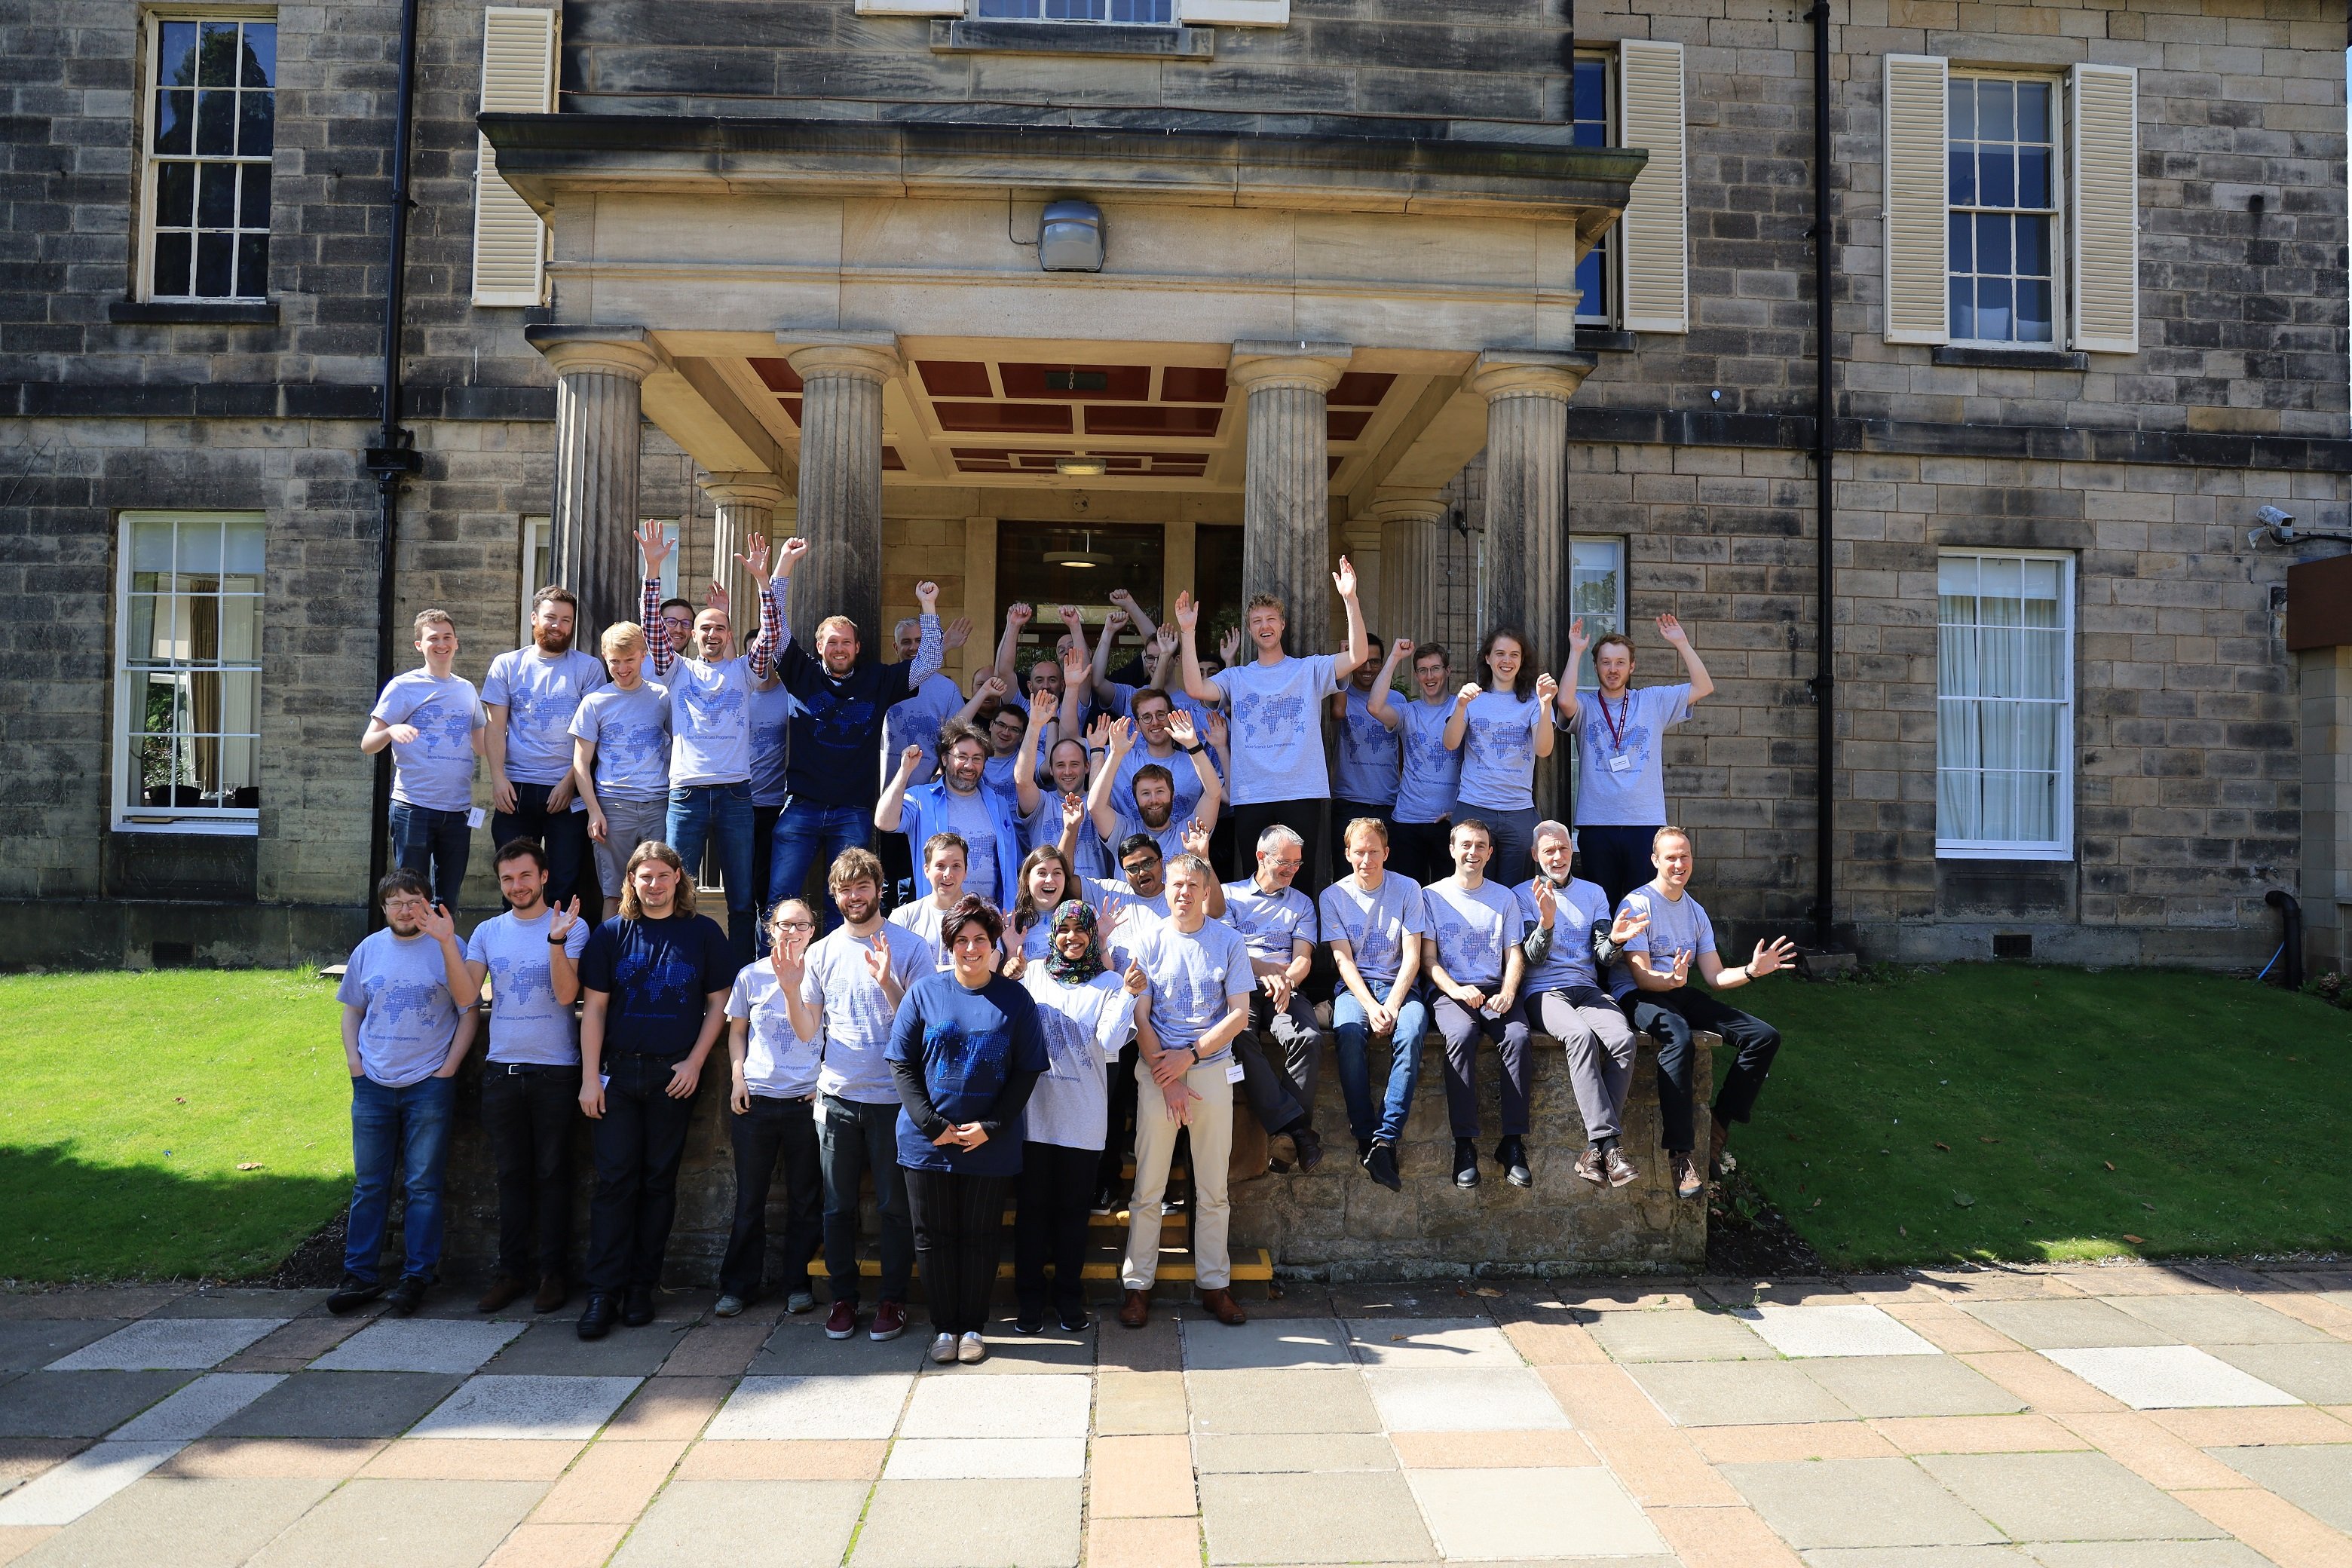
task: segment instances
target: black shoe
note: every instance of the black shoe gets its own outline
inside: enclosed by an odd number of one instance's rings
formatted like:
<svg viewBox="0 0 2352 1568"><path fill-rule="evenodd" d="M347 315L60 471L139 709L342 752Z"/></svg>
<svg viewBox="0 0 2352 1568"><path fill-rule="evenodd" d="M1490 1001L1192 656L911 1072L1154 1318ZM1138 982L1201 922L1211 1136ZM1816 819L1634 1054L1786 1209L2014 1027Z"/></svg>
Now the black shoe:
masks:
<svg viewBox="0 0 2352 1568"><path fill-rule="evenodd" d="M1521 1137L1514 1134L1502 1138L1495 1150L1495 1158L1505 1169L1507 1182L1516 1187L1528 1188L1532 1187L1532 1176Z"/></svg>
<svg viewBox="0 0 2352 1568"><path fill-rule="evenodd" d="M1301 1173L1310 1173L1318 1167L1323 1159L1323 1141L1312 1127L1302 1126L1294 1130L1292 1135L1297 1153L1297 1166Z"/></svg>
<svg viewBox="0 0 2352 1568"><path fill-rule="evenodd" d="M388 1291L385 1298L388 1310L393 1313L404 1317L414 1314L422 1303L430 1282L419 1276L403 1276Z"/></svg>
<svg viewBox="0 0 2352 1568"><path fill-rule="evenodd" d="M1118 1205L1113 1188L1107 1184L1097 1188L1090 1206L1090 1214L1097 1215L1105 1215L1116 1212Z"/></svg>
<svg viewBox="0 0 2352 1568"><path fill-rule="evenodd" d="M652 1288L634 1285L625 1292L621 1310L621 1321L624 1325L633 1327L646 1326L653 1322L656 1317Z"/></svg>
<svg viewBox="0 0 2352 1568"><path fill-rule="evenodd" d="M576 1325L577 1336L583 1341L600 1340L607 1335L614 1325L618 1314L618 1300L611 1294L591 1290L585 1308Z"/></svg>
<svg viewBox="0 0 2352 1568"><path fill-rule="evenodd" d="M1073 1332L1084 1331L1094 1324L1091 1316L1083 1305L1063 1309L1058 1314L1059 1324L1065 1331Z"/></svg>
<svg viewBox="0 0 2352 1568"><path fill-rule="evenodd" d="M1045 1314L1043 1309L1032 1309L1024 1306L1018 1310L1013 1325L1016 1333L1025 1336L1035 1336L1043 1333L1045 1329Z"/></svg>
<svg viewBox="0 0 2352 1568"><path fill-rule="evenodd" d="M1356 1140L1360 1164L1368 1159L1376 1140L1370 1138L1359 1138Z"/></svg>
<svg viewBox="0 0 2352 1568"><path fill-rule="evenodd" d="M1393 1192L1402 1192L1402 1183L1394 1147L1386 1142L1374 1140L1363 1160L1364 1168L1372 1181Z"/></svg>
<svg viewBox="0 0 2352 1568"><path fill-rule="evenodd" d="M339 1316L347 1315L384 1296L386 1287L378 1282L364 1281L353 1275L346 1274L340 1288L329 1297L326 1305L331 1313Z"/></svg>
<svg viewBox="0 0 2352 1568"><path fill-rule="evenodd" d="M1479 1184L1480 1177L1478 1155L1473 1139L1457 1137L1454 1141L1454 1181L1458 1187L1470 1188Z"/></svg>

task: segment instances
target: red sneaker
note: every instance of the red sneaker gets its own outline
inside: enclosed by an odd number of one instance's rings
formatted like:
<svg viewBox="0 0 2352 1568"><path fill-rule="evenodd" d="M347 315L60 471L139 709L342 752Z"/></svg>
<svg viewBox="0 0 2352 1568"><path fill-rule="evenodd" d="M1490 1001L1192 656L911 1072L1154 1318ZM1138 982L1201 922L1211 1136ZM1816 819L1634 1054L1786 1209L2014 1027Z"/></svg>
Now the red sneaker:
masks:
<svg viewBox="0 0 2352 1568"><path fill-rule="evenodd" d="M855 1304L845 1300L836 1300L833 1303L825 1323L825 1332L829 1339L845 1340L853 1336L856 1329L856 1318Z"/></svg>
<svg viewBox="0 0 2352 1568"><path fill-rule="evenodd" d="M869 1331L869 1339L876 1342L894 1340L904 1331L907 1320L904 1303L887 1300L878 1302Z"/></svg>

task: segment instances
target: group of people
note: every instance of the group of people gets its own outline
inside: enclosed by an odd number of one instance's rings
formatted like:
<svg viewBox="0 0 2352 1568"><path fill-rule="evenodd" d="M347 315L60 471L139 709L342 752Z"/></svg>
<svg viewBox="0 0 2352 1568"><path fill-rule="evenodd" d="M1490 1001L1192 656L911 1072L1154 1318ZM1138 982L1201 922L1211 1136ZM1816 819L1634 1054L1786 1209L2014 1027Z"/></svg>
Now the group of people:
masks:
<svg viewBox="0 0 2352 1568"><path fill-rule="evenodd" d="M747 543L761 629L738 655L729 601L715 584L700 610L660 594L667 542L644 531L644 619L606 628L602 663L571 647L577 605L560 586L536 595L530 646L495 658L480 692L453 671L457 637L442 611L416 617L421 666L384 688L362 746L394 751L395 868L377 889L386 925L353 951L341 988L357 1171L339 1312L380 1297L412 1312L436 1276L453 1079L488 1014L483 1104L501 1210L497 1277L478 1305L556 1310L570 1297L569 1148L584 1114L595 1164L581 1336L652 1321L694 1096L723 1037L737 1196L716 1311L735 1315L770 1289L767 1211L780 1165L785 1188L781 1285L792 1312L815 1310L812 1262L823 1253L833 1337L860 1329L860 1194L870 1182L880 1230L871 1339L900 1335L919 1265L940 1362L979 1361L1010 1195L1018 1331L1087 1322L1082 1262L1090 1213L1111 1213L1131 1150L1121 1323L1147 1321L1177 1144L1188 1142L1195 1280L1213 1316L1244 1321L1230 1289L1227 1178L1237 1097L1268 1131L1272 1169L1313 1171L1325 1157L1314 1108L1328 1040L1363 1171L1392 1191L1430 1026L1441 1037L1454 1184L1481 1182L1480 1039L1500 1061L1500 1128L1490 1155L1510 1184L1529 1187L1531 1036L1562 1044L1586 1136L1573 1173L1604 1189L1639 1179L1622 1136L1637 1032L1656 1041L1663 1142L1675 1192L1697 1199L1769 1072L1779 1036L1717 994L1783 968L1794 951L1780 940L1727 966L1691 883L1692 837L1665 821L1661 740L1713 687L1679 625L1658 618L1689 679L1635 689L1631 640L1573 626L1564 675L1553 677L1514 627L1489 631L1465 685L1444 647L1368 634L1347 560L1332 576L1347 616L1339 652L1292 656L1281 602L1260 595L1206 659L1200 605L1180 594L1163 626L1121 591L1097 639L1070 606L1058 647L1017 672L1030 606L1012 606L996 659L962 689L938 671L971 625L941 626L928 581L887 663L865 658L858 626L828 616L805 650L788 629L789 585L807 542ZM476 757L488 758L500 913L457 935ZM1539 817L1534 770L1565 730L1577 741L1576 826ZM1714 1030L1733 1053L1703 1130L1692 1092L1694 1035ZM387 1287L381 1260L393 1183L404 1187L404 1267ZM706 852L726 893L726 929L695 909ZM1113 669L1118 633L1133 627L1142 657Z"/></svg>

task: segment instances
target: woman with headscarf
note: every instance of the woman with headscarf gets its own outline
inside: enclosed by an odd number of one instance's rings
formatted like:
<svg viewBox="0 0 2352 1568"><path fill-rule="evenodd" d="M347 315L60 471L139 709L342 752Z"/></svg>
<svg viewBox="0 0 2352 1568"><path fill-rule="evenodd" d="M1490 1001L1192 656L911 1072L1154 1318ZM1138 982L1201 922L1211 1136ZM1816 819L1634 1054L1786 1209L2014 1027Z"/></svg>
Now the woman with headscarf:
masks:
<svg viewBox="0 0 2352 1568"><path fill-rule="evenodd" d="M1047 933L1043 961L1027 965L1022 982L1035 1003L1050 1063L1028 1101L1014 1229L1015 1330L1028 1335L1044 1331L1049 1299L1063 1329L1076 1332L1089 1323L1081 1273L1096 1169L1107 1137L1108 1096L1105 1064L1117 1061L1135 1030L1145 979L1132 966L1125 979L1107 970L1097 914L1083 900L1061 901L1041 925Z"/></svg>

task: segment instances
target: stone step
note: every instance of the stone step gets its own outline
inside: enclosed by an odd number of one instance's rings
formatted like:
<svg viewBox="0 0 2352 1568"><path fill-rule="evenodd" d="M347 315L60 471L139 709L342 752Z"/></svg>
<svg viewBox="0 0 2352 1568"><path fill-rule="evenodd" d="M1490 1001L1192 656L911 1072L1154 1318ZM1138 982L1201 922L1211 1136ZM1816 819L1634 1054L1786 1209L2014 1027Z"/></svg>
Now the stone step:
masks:
<svg viewBox="0 0 2352 1568"><path fill-rule="evenodd" d="M1263 1248L1234 1252L1230 1264L1231 1277L1236 1280L1258 1282L1272 1280L1274 1271L1271 1255ZM1190 1282L1195 1279L1195 1269L1188 1250L1181 1247L1162 1247L1162 1259L1156 1272L1160 1282ZM1084 1264L1083 1278L1091 1281L1115 1280L1120 1278L1120 1265L1116 1259L1101 1258ZM862 1279L878 1277L881 1271L878 1258L860 1258L859 1273ZM1009 1281L1013 1277L1013 1267L1010 1260L999 1263L997 1279ZM814 1278L830 1277L822 1259L813 1259L809 1269Z"/></svg>

